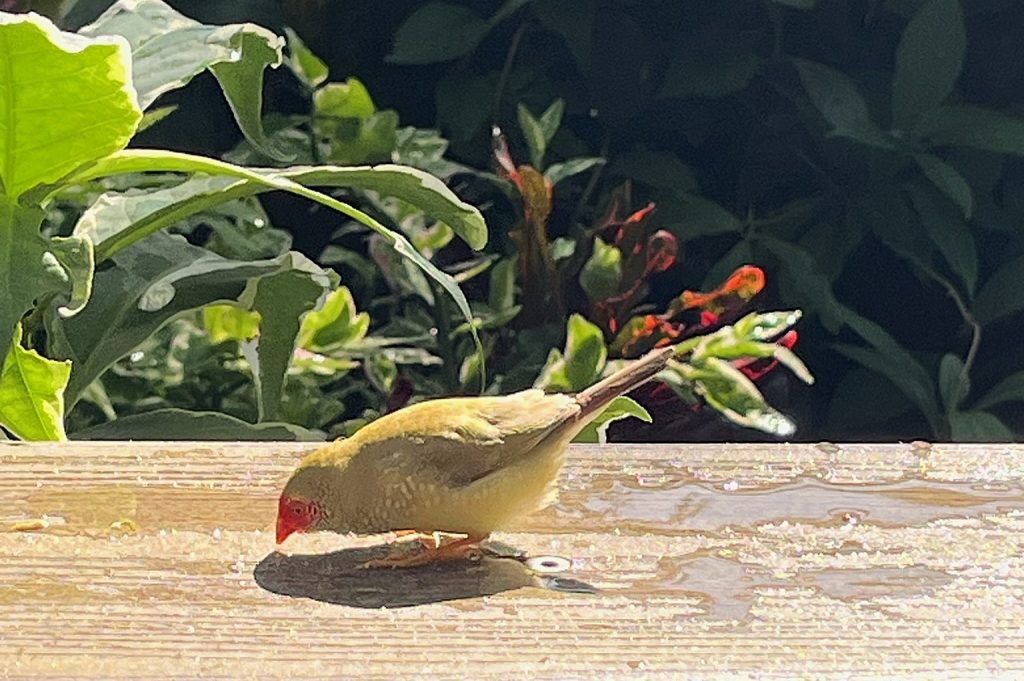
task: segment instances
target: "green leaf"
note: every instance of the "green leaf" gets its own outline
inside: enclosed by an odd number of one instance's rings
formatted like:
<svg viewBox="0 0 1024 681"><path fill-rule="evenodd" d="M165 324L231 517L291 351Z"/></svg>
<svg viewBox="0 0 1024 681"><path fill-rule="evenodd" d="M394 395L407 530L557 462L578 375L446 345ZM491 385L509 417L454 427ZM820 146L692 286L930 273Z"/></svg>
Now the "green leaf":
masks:
<svg viewBox="0 0 1024 681"><path fill-rule="evenodd" d="M648 423L653 422L652 418L646 409L634 400L625 396L618 396L592 421L574 438L573 442L580 443L594 443L605 444L607 440L607 431L612 422L630 417L634 417Z"/></svg>
<svg viewBox="0 0 1024 681"><path fill-rule="evenodd" d="M615 158L608 171L611 175L628 178L656 189L663 189L673 192L694 192L698 190L698 183L693 169L682 162L677 154L664 151L632 151Z"/></svg>
<svg viewBox="0 0 1024 681"><path fill-rule="evenodd" d="M382 353L368 356L363 363L364 372L372 385L383 395L390 395L394 387L394 383L398 376L398 369L394 360Z"/></svg>
<svg viewBox="0 0 1024 681"><path fill-rule="evenodd" d="M241 129L251 144L270 157L285 160L290 157L266 139L261 120L263 71L268 67L276 68L282 61L283 39L256 24L234 24L222 26L207 26L182 15L160 0L119 0L91 24L81 29L80 33L89 36L123 36L130 43L134 68L133 83L143 109L148 108L159 95L184 86L199 73L209 69L217 79Z"/></svg>
<svg viewBox="0 0 1024 681"><path fill-rule="evenodd" d="M601 329L578 314L572 314L567 322L567 336L564 354L553 348L534 386L550 391L577 392L591 386L600 376L607 360L607 350Z"/></svg>
<svg viewBox="0 0 1024 681"><path fill-rule="evenodd" d="M555 163L548 166L544 173L545 178L550 182L553 187L568 178L587 171L592 168L606 163L606 159L599 157L576 157L560 163Z"/></svg>
<svg viewBox="0 0 1024 681"><path fill-rule="evenodd" d="M979 322L986 324L1008 315L1024 310L1024 255L1003 264L985 283L980 289L975 301L974 311Z"/></svg>
<svg viewBox="0 0 1024 681"><path fill-rule="evenodd" d="M303 83L310 88L315 88L327 80L329 73L327 65L315 54L308 48L295 31L286 26L284 30L287 38L288 54L288 66Z"/></svg>
<svg viewBox="0 0 1024 681"><path fill-rule="evenodd" d="M564 111L564 100L558 99L545 111L539 119L534 116L524 104L520 103L517 107L517 116L519 125L529 148L532 166L539 169L543 167L543 161L546 154L547 147L560 125Z"/></svg>
<svg viewBox="0 0 1024 681"><path fill-rule="evenodd" d="M54 256L60 264L67 272L70 279L71 290L66 303L57 309L62 316L68 317L78 313L87 303L91 294L95 262L92 242L84 238L74 236L70 237L52 237L49 241L49 245Z"/></svg>
<svg viewBox="0 0 1024 681"><path fill-rule="evenodd" d="M938 107L951 93L960 75L966 50L966 32L960 0L927 0L907 25L897 48L892 101L894 126L909 130L922 114Z"/></svg>
<svg viewBox="0 0 1024 681"><path fill-rule="evenodd" d="M685 192L675 192L672 199L658 203L658 216L677 239L682 243L702 236L741 232L742 224L735 216L720 205L708 199Z"/></svg>
<svg viewBox="0 0 1024 681"><path fill-rule="evenodd" d="M307 314L302 320L298 340L299 347L314 350L324 350L349 344L361 340L367 333L370 322L370 316L364 312L358 313L354 300L348 288L340 287L328 294L320 308Z"/></svg>
<svg viewBox="0 0 1024 681"><path fill-rule="evenodd" d="M203 325L212 343L222 343L228 341L245 341L254 338L259 332L259 314L236 305L226 304L206 306L203 310Z"/></svg>
<svg viewBox="0 0 1024 681"><path fill-rule="evenodd" d="M953 271L960 277L969 293L973 293L977 283L978 271L978 253L970 228L961 218L952 204L947 201L940 195L920 187L911 187L911 197L915 208L927 233Z"/></svg>
<svg viewBox="0 0 1024 681"><path fill-rule="evenodd" d="M287 423L269 423L251 424L229 415L217 412L197 412L174 408L166 408L119 418L109 422L72 433L72 440L181 440L214 441L291 441L313 442L323 441L323 434Z"/></svg>
<svg viewBox="0 0 1024 681"><path fill-rule="evenodd" d="M951 434L954 441L959 442L1015 442L1014 433L995 416L987 412L979 411L969 411L967 412L956 412L950 415Z"/></svg>
<svg viewBox="0 0 1024 681"><path fill-rule="evenodd" d="M427 64L449 61L473 52L488 30L488 23L466 7L445 2L430 2L417 8L399 27L395 35L393 48L386 60L398 64Z"/></svg>
<svg viewBox="0 0 1024 681"><path fill-rule="evenodd" d="M16 326L24 314L31 308L37 298L52 293L58 293L68 290L70 282L56 255L52 250L52 244L42 237L39 231L43 216L43 210L25 208L3 201L0 196L0 367L12 343Z"/></svg>
<svg viewBox="0 0 1024 681"><path fill-rule="evenodd" d="M323 271L298 253L289 253L290 261L281 271L255 280L251 308L260 314L260 328L258 337L253 341L259 364L253 367L257 380L257 403L260 422L279 420L287 371L296 346L302 315L313 309L321 296L330 286L330 280Z"/></svg>
<svg viewBox="0 0 1024 681"><path fill-rule="evenodd" d="M583 267L580 273L580 283L592 303L602 301L615 295L619 292L622 273L622 255L617 247L605 243L600 237L595 237L592 254Z"/></svg>
<svg viewBox="0 0 1024 681"><path fill-rule="evenodd" d="M500 311L509 310L515 306L515 288L518 258L514 257L501 259L491 270L488 298L488 304L493 310Z"/></svg>
<svg viewBox="0 0 1024 681"><path fill-rule="evenodd" d="M91 301L80 313L69 319L50 318L47 325L51 352L74 363L66 395L69 406L74 405L84 389L118 359L128 354L170 320L185 312L218 303L239 302L251 281L296 268L308 273L314 266L297 254L290 253L275 259L260 261L233 261L187 243L182 237L159 233L120 252L112 258L114 265L96 273ZM251 299L240 303L250 307Z"/></svg>
<svg viewBox="0 0 1024 681"><path fill-rule="evenodd" d="M956 411L959 405L966 396L970 388L969 382L963 380L964 363L958 356L951 354L945 354L940 361L938 387L948 414Z"/></svg>
<svg viewBox="0 0 1024 681"><path fill-rule="evenodd" d="M110 155L73 178L77 182L114 174L149 171L186 172L202 172L236 177L265 188L287 191L331 208L369 227L388 242L402 257L407 259L436 281L454 300L459 310L467 321L473 320L473 314L463 292L451 276L442 271L415 249L404 236L386 227L369 215L328 195L309 189L290 177L296 177L311 184L329 185L344 176L348 186L360 184L360 188L370 188L366 184L384 185L390 193L404 199L411 195L415 206L420 199L428 213L435 212L473 247L482 247L487 241L486 225L477 210L458 201L453 202L447 198L453 195L438 179L416 170L400 166L380 166L347 173L345 168L291 169L288 173L266 170L259 172L212 159L167 151L133 150ZM469 328L475 345L478 349L482 346L474 325Z"/></svg>
<svg viewBox="0 0 1024 681"><path fill-rule="evenodd" d="M743 41L737 31L707 30L700 33L682 36L676 43L659 94L661 98L723 97L743 90L760 70L760 61L755 51Z"/></svg>
<svg viewBox="0 0 1024 681"><path fill-rule="evenodd" d="M797 68L805 89L814 104L824 117L834 127L829 135L848 137L865 144L889 149L893 147L892 140L879 129L872 120L865 101L854 82L843 74L821 64L804 60L796 60Z"/></svg>
<svg viewBox="0 0 1024 681"><path fill-rule="evenodd" d="M22 330L20 324L15 328L10 349L6 354L0 374L0 424L22 440L65 440L64 420L64 390L67 385L71 368L71 362L54 361L43 357L33 350L26 350L21 346Z"/></svg>
<svg viewBox="0 0 1024 681"><path fill-rule="evenodd" d="M817 4L817 0L771 0L777 4L797 9L805 10L814 9Z"/></svg>
<svg viewBox="0 0 1024 681"><path fill-rule="evenodd" d="M935 145L949 145L967 147L999 153L1024 155L1024 118L1012 116L999 111L964 105L952 105L941 107L922 116L915 130L916 136L928 140Z"/></svg>
<svg viewBox="0 0 1024 681"><path fill-rule="evenodd" d="M0 13L0 127L0 136L0 196L12 201L37 185L53 183L77 168L125 147L134 133L142 115L131 87L130 64L127 47L120 38L90 39L58 31L47 19L34 15Z"/></svg>
<svg viewBox="0 0 1024 681"><path fill-rule="evenodd" d="M978 409L987 409L993 406L1007 402L1024 402L1024 370L1006 377L987 392L974 406Z"/></svg>
<svg viewBox="0 0 1024 681"><path fill-rule="evenodd" d="M339 118L352 118L362 120L369 119L376 111L376 107L365 85L355 77L347 79L344 83L330 83L319 89L313 95L314 108L317 115Z"/></svg>
<svg viewBox="0 0 1024 681"><path fill-rule="evenodd" d="M926 153L919 153L914 156L925 175L936 187L950 198L960 209L965 219L970 220L973 214L974 206L973 196L970 186L957 170L947 163L934 155Z"/></svg>
<svg viewBox="0 0 1024 681"><path fill-rule="evenodd" d="M693 383L697 391L707 403L732 422L779 436L785 437L793 434L796 429L794 423L769 405L751 380L729 362L716 357L707 357L698 364L677 363L672 366L684 379Z"/></svg>

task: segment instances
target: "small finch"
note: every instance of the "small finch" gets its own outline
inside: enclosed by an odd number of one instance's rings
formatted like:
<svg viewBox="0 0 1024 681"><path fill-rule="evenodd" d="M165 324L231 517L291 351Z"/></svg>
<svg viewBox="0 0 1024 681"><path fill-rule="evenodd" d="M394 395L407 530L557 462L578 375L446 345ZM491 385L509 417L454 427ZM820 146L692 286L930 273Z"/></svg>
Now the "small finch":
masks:
<svg viewBox="0 0 1024 681"><path fill-rule="evenodd" d="M570 441L615 398L654 378L673 356L673 347L655 350L576 395L548 394L534 388L506 396L445 398L421 402L384 416L361 429L351 438L333 442L306 456L288 481L279 501L276 535L279 544L294 532L324 531L361 534L396 533L428 536L440 532L466 536L442 546L427 547L410 557L389 556L371 566L405 567L466 557L494 531L511 528L518 519L552 503L557 495L556 481Z"/></svg>

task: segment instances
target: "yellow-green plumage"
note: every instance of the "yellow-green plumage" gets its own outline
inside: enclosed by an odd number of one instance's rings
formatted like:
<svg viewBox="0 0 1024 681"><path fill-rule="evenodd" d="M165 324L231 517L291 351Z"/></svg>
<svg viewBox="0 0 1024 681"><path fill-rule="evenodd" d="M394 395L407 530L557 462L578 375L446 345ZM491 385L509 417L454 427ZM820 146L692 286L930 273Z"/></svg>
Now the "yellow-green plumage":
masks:
<svg viewBox="0 0 1024 681"><path fill-rule="evenodd" d="M437 399L413 405L371 423L346 440L331 443L305 457L284 490L283 497L316 501L322 513L310 529L367 534L399 530L437 531L482 536L510 526L515 520L550 503L555 498L555 482L570 440L614 398L653 377L668 361L670 350L658 350L576 396L544 393L535 389L506 396Z"/></svg>

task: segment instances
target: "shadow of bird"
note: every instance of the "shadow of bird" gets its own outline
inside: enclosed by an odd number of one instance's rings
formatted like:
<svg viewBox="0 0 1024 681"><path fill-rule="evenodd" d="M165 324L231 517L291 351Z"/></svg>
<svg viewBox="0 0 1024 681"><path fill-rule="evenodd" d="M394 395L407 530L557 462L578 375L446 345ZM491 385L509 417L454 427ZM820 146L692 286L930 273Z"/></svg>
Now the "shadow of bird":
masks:
<svg viewBox="0 0 1024 681"><path fill-rule="evenodd" d="M433 564L403 569L366 569L362 566L368 561L381 558L388 553L387 545L363 548L355 548L317 555L286 555L273 551L255 567L253 576L259 586L271 593L360 608L396 608L493 595L526 587L577 593L596 593L596 589L589 584L570 578L542 573L530 568L523 555L484 545L481 560Z"/></svg>

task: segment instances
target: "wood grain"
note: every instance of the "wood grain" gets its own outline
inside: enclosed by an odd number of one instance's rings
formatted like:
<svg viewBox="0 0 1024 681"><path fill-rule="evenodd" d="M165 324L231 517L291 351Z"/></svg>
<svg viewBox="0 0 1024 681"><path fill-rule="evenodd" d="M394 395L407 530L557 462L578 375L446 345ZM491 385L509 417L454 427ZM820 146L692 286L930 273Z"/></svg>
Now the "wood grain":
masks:
<svg viewBox="0 0 1024 681"><path fill-rule="evenodd" d="M1024 678L1024 447L901 445L713 445L577 447L563 472L561 501L504 535L481 563L410 571L366 572L355 566L381 551L378 538L303 536L288 540L288 555L275 553L272 532L276 495L306 444L75 443L56 445L0 444L0 676L15 678L275 677L318 678L751 678Z"/></svg>

